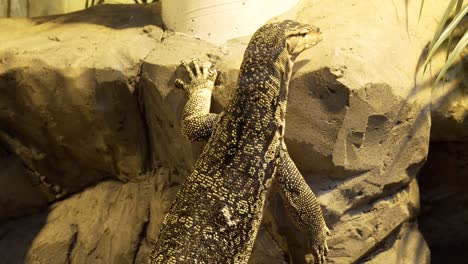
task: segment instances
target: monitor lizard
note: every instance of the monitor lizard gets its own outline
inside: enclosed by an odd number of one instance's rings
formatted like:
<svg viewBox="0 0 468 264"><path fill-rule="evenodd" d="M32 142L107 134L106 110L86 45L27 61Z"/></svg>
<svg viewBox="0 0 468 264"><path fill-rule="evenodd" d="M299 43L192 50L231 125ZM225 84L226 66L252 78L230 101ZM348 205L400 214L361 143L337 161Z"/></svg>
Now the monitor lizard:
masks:
<svg viewBox="0 0 468 264"><path fill-rule="evenodd" d="M165 217L158 237L148 263L247 263L261 222L266 195L272 184L276 184L286 208L293 221L308 236L309 246L314 263L325 263L328 250L326 240L329 231L324 220L320 206L314 194L289 156L284 140L286 106L288 87L294 61L302 51L315 45L322 40L319 28L289 20L276 23L266 24L255 32L246 49L240 70L238 86L224 112L219 114L210 113L211 95L217 74L210 64L193 59L192 64L182 63L190 77L190 84L176 79L176 85L185 89L190 94L182 115L182 132L191 140L197 141L208 140L191 173L179 191L173 204Z"/></svg>

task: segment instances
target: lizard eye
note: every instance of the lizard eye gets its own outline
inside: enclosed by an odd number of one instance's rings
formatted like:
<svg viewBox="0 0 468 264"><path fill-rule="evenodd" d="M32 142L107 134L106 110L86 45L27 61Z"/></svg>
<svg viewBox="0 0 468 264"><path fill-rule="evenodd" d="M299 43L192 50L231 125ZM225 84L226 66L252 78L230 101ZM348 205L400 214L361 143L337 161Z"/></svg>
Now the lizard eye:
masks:
<svg viewBox="0 0 468 264"><path fill-rule="evenodd" d="M309 32L309 30L308 29L304 29L300 31L302 32L299 33L300 36L304 36L308 34Z"/></svg>

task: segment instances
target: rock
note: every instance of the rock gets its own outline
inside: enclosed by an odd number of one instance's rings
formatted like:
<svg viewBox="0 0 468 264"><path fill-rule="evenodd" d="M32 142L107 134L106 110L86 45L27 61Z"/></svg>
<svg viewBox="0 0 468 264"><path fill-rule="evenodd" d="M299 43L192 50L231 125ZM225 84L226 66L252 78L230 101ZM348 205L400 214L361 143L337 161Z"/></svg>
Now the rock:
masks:
<svg viewBox="0 0 468 264"><path fill-rule="evenodd" d="M146 132L135 91L141 69L140 63L162 38L163 32L161 28L147 23L160 23L159 19L154 17L155 7L109 5L60 16L29 19L0 19L0 41L2 45L0 52L0 120L1 124L0 141L10 152L15 153L28 168L45 177L52 184L59 185L73 193L105 178L118 178L124 180L133 178L145 169L148 155Z"/></svg>
<svg viewBox="0 0 468 264"><path fill-rule="evenodd" d="M220 48L200 40L195 40L188 36L180 35L168 34L157 49L159 51L150 53L143 62L141 79L139 85L140 102L144 110L148 132L150 153L152 154L150 163L152 167L162 164L180 169L190 170L200 152L202 144L189 142L180 132L180 124L182 111L186 101L185 93L182 89L178 89L173 86L176 77L174 73L180 64L181 60L189 60L193 57L198 57L201 59L211 59L214 63L222 54Z"/></svg>
<svg viewBox="0 0 468 264"><path fill-rule="evenodd" d="M379 199L377 199L361 207L347 211L331 226L331 235L328 239L328 244L330 252L327 258L329 263L356 263L360 260L369 257L377 251L381 251L382 247L381 243L393 235L395 232L403 223L414 220L418 213L419 207L419 191L417 182L414 179L409 185L392 195ZM304 248L305 242L304 238L300 231L294 227L285 214L281 204L277 202L269 207L269 211L276 217L277 227L271 228L271 232L275 232L286 238L288 250L292 256L293 263L304 263L304 255L308 253L308 249ZM268 223L266 226L271 227Z"/></svg>
<svg viewBox="0 0 468 264"><path fill-rule="evenodd" d="M432 117L431 136L431 141L435 142L450 141L459 141L468 142L468 80L465 73L468 72L468 64L466 52L463 59L458 60L448 72L445 80L436 85L434 82L440 69L445 62L446 50L442 49L432 61L430 66L433 74L433 80L431 88L431 113Z"/></svg>
<svg viewBox="0 0 468 264"><path fill-rule="evenodd" d="M141 263L147 258L167 210L204 145L189 142L180 135L180 115L186 99L184 92L172 86L176 77L188 78L176 70L181 61L195 57L212 61L220 72L219 87L214 91L213 112L221 112L235 88L242 55L249 37L232 40L220 47L189 37L161 30L157 4L132 8L128 14L122 7L102 6L67 15L26 20L0 20L0 27L15 30L1 33L2 49L0 56L0 144L54 189L66 189L74 195L51 206L48 212L11 222L0 227L0 252L10 252L8 261L14 263L26 256L26 263L45 262ZM419 4L379 0L378 6L357 0L316 1L304 0L282 17L318 25L324 34L324 41L298 57L290 87L287 121L286 140L291 156L317 195L333 234L329 241L331 263L353 263L376 255L403 224L415 218L419 207L417 184L414 180L427 155L430 125L429 96L422 84L429 78L416 69L425 44L432 37L441 9L436 0L426 1L423 16L418 23ZM303 247L304 237L288 221L277 197L273 196L269 204L262 230L258 238L252 263L281 263L290 260L301 264L310 250ZM103 180L107 181L81 192L86 186ZM149 176L143 171L157 169L157 175ZM22 235L26 237L20 244L16 239Z"/></svg>
<svg viewBox="0 0 468 264"><path fill-rule="evenodd" d="M363 258L372 252L379 249L378 244L384 241L398 229L400 225L416 217L419 207L419 192L417 182L413 181L409 186L392 196L378 200L368 205L362 210L357 211L353 210L348 212L341 217L339 221L332 230L332 235L330 239L330 254L329 259L331 263L354 263ZM416 228L415 232L418 232Z"/></svg>
<svg viewBox="0 0 468 264"><path fill-rule="evenodd" d="M273 239L271 234L264 228L261 228L255 242L254 248L251 255L248 263L251 264L272 264L270 263L285 264L290 263L290 256L284 250L284 248L280 247L277 242Z"/></svg>
<svg viewBox="0 0 468 264"><path fill-rule="evenodd" d="M133 183L123 183L115 181L105 181L65 200L57 202L45 212L31 217L9 222L0 227L0 255L4 256L1 263L130 263L144 263L143 259L147 258L150 250L149 244L146 240L147 232L152 232L147 236L153 238L158 233L153 231L159 228L164 214L168 209L177 191L179 186L171 180L171 172L166 169L160 169L157 173L148 175Z"/></svg>
<svg viewBox="0 0 468 264"><path fill-rule="evenodd" d="M386 249L373 255L371 260L363 262L367 264L389 264L400 263L411 264L415 263L422 264L430 264L430 252L423 237L418 230L416 223L404 223L399 229L399 231L385 242Z"/></svg>

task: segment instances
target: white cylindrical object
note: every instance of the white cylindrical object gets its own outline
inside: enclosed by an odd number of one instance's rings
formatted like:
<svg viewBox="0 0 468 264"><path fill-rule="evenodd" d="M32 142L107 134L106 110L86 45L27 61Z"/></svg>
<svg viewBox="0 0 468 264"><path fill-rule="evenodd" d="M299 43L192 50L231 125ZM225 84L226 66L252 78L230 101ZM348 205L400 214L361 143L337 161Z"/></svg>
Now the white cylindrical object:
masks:
<svg viewBox="0 0 468 264"><path fill-rule="evenodd" d="M162 15L164 23L169 29L198 37L213 43L220 44L229 39L251 34L269 19L286 11L293 7L299 0L196 0L162 0Z"/></svg>

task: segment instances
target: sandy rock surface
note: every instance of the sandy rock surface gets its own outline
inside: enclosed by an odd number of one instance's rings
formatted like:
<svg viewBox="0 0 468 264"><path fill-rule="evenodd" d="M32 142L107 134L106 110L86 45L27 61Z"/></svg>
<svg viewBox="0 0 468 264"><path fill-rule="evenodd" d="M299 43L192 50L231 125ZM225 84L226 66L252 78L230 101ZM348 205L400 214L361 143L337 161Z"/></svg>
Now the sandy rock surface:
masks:
<svg viewBox="0 0 468 264"><path fill-rule="evenodd" d="M157 173L145 175L139 182L125 183L114 181L106 181L61 201L55 203L42 213L3 224L0 228L0 251L3 258L2 263L22 263L23 258L25 263L144 263L151 249L149 242L146 238L146 232L151 232L151 237L157 235L155 231L159 228L164 214L170 206L179 185L175 184L171 181L172 173L166 169L160 169Z"/></svg>
<svg viewBox="0 0 468 264"><path fill-rule="evenodd" d="M134 90L141 70L141 62L160 40L164 32L159 27L153 26L143 27L149 23L160 23L154 17L154 9L134 6L100 6L88 11L53 17L30 19L0 19L0 48L0 118L1 122L0 141L8 150L18 156L28 168L47 178L49 182L59 185L69 192L75 192L90 184L106 178L130 179L142 171L145 166L148 154L146 133Z"/></svg>
<svg viewBox="0 0 468 264"><path fill-rule="evenodd" d="M8 255L7 263L19 263L25 258L27 263L142 263L149 253L151 242L155 240L164 215L204 145L189 142L180 135L180 115L186 99L184 92L172 86L176 77L187 78L178 67L180 62L194 57L212 61L220 73L219 84L214 93L212 111L221 112L235 88L242 55L249 38L238 38L218 47L187 36L162 31L158 15L159 4L137 6L102 6L67 15L35 19L0 20L0 145L35 176L13 188L38 190L45 184L34 185L35 177L45 177L48 183L67 190L66 194L40 214L9 221L0 227L0 255ZM318 25L324 35L323 42L300 56L296 62L290 88L287 118L286 140L291 156L319 198L331 232L329 263L353 263L398 253L403 250L395 235L405 231L415 237L409 243L420 243L425 260L429 254L415 226L404 230L405 223L414 221L419 208L419 192L414 179L427 154L430 125L429 96L416 69L423 49L432 35L441 12L440 1L427 1L424 15L418 23L419 5L412 0L405 7L405 1L304 1L282 17ZM264 224L256 243L251 263L302 263L308 251L303 245L303 237L290 223L277 196L273 195L269 201ZM19 191L0 198L13 200ZM405 251L407 259L419 258ZM4 177L14 177L3 170ZM86 186L102 182L83 191ZM36 198L44 194L31 192ZM4 217L18 216L14 212Z"/></svg>
<svg viewBox="0 0 468 264"><path fill-rule="evenodd" d="M386 250L376 252L374 255L370 256L370 260L366 260L362 263L371 264L383 264L406 263L431 264L431 256L424 238L419 231L416 223L406 223L401 226L397 232L386 241L383 248Z"/></svg>

